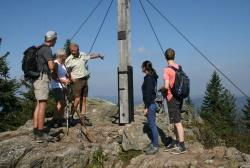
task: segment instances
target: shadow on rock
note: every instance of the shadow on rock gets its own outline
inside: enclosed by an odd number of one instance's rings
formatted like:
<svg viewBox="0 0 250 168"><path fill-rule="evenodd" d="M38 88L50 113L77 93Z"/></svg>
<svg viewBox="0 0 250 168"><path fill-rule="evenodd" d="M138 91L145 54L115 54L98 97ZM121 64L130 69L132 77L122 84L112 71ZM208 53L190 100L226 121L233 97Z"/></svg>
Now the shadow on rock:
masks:
<svg viewBox="0 0 250 168"><path fill-rule="evenodd" d="M168 146L172 141L172 137L166 135L165 133L161 128L157 127L157 128L159 135L161 141L164 146ZM149 124L147 122L143 122L144 126L143 127L143 133L146 133L149 139L152 141L152 135Z"/></svg>

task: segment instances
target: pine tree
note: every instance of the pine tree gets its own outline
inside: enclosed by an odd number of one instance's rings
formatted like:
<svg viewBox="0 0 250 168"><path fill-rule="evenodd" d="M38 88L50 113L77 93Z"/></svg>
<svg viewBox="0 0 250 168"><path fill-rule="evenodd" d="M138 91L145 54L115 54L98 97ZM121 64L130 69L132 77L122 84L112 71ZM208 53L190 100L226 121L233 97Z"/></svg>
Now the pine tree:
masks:
<svg viewBox="0 0 250 168"><path fill-rule="evenodd" d="M231 136L235 128L235 120L234 120L236 113L236 109L235 100L234 96L230 93L230 91L226 89L222 86L221 81L218 74L214 72L210 81L207 86L207 88L201 109L201 117L211 125L215 132L220 138L225 139L226 139Z"/></svg>
<svg viewBox="0 0 250 168"><path fill-rule="evenodd" d="M243 106L245 107L242 109L243 115L242 119L244 127L249 131L250 131L250 98L248 99L247 100L247 104Z"/></svg>
<svg viewBox="0 0 250 168"><path fill-rule="evenodd" d="M226 136L228 134L232 134L235 129L236 125L236 119L235 121L236 115L236 107L235 98L233 94L227 89L224 89L222 92L222 103L221 101L222 108L220 116L221 116L220 122L221 122L220 132L222 136Z"/></svg>
<svg viewBox="0 0 250 168"><path fill-rule="evenodd" d="M212 123L214 122L216 127L219 127L218 122L216 122L219 117L220 111L222 109L221 106L221 100L222 102L221 95L221 91L224 89L221 83L221 81L218 74L217 74L215 70L212 75L212 77L210 81L207 85L207 87L203 101L200 114L203 119L209 121L207 122Z"/></svg>
<svg viewBox="0 0 250 168"><path fill-rule="evenodd" d="M31 83L24 80L22 80L22 86L26 89L24 90L26 91L21 93L22 97L22 109L21 116L19 116L20 120L20 124L23 124L28 120L32 119L34 108L35 110L36 103L36 99L34 93L34 89Z"/></svg>
<svg viewBox="0 0 250 168"><path fill-rule="evenodd" d="M19 89L21 85L18 83L16 79L10 79L9 74L10 69L7 62L7 58L10 53L6 52L7 53L2 56L0 56L0 122L0 132L15 128L15 126L11 123L15 122L14 118L13 118L16 114L18 110L20 110L21 105L20 102L20 98L16 96Z"/></svg>
<svg viewBox="0 0 250 168"><path fill-rule="evenodd" d="M9 52L6 53L6 54L0 57L0 108L1 108L0 112L5 113L12 112L16 111L20 104L19 98L16 95L17 92L20 87L20 84L14 79L10 79L9 74L9 72L10 68L8 67L7 58L8 54L9 56Z"/></svg>
<svg viewBox="0 0 250 168"><path fill-rule="evenodd" d="M68 56L71 54L69 46L70 46L71 42L71 40L69 39L67 39L64 45L64 49L66 50L67 57Z"/></svg>

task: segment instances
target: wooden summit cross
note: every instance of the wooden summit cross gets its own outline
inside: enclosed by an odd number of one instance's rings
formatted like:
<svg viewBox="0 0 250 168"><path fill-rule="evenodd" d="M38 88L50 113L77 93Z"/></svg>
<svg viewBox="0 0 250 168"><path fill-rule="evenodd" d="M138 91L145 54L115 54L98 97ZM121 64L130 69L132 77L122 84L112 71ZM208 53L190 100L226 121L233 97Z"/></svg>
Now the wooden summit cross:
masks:
<svg viewBox="0 0 250 168"><path fill-rule="evenodd" d="M118 10L118 37L119 57L118 78L118 95L119 117L119 124L125 124L129 123L134 120L134 114L133 81L133 69L131 65L131 45L130 40L131 36L130 21L130 0L118 0L117 6Z"/></svg>

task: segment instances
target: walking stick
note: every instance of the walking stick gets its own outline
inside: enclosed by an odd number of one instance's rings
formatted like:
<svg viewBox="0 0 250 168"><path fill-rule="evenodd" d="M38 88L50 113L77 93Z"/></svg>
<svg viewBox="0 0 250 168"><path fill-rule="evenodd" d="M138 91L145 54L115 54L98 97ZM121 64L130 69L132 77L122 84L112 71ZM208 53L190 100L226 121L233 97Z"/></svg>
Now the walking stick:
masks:
<svg viewBox="0 0 250 168"><path fill-rule="evenodd" d="M68 136L69 134L69 103L66 93L65 95L65 99L66 105L65 109L66 117L66 128L67 132L66 130Z"/></svg>
<svg viewBox="0 0 250 168"><path fill-rule="evenodd" d="M81 127L79 129L84 136L86 137L89 142L91 142L91 143L96 141L96 140L93 134L88 130L86 126L81 119L81 117L78 110L76 110L77 115L80 121Z"/></svg>

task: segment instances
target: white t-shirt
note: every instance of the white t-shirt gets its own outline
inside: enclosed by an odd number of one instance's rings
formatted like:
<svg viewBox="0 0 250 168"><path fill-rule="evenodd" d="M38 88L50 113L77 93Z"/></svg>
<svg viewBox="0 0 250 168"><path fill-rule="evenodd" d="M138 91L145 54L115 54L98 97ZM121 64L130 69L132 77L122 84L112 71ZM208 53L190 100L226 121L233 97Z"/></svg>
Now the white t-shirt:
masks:
<svg viewBox="0 0 250 168"><path fill-rule="evenodd" d="M57 65L57 74L60 79L65 79L66 81L67 77L67 71L65 66L63 65L65 64L61 64L56 60L55 59L54 63L57 63L58 67ZM52 89L65 87L65 85L56 80L52 79L51 83L51 87Z"/></svg>

